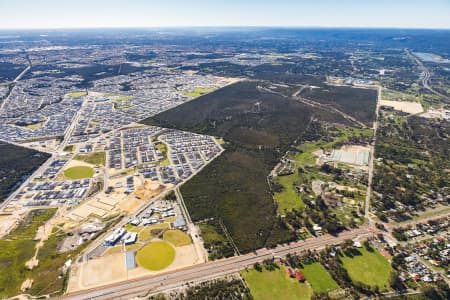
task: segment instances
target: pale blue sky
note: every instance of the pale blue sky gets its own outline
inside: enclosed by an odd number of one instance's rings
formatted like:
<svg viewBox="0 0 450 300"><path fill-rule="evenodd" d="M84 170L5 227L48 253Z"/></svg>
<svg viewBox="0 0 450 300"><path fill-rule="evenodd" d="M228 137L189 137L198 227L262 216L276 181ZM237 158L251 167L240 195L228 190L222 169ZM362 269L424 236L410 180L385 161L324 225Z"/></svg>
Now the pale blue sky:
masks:
<svg viewBox="0 0 450 300"><path fill-rule="evenodd" d="M75 28L98 27L167 27L190 26L304 26L337 27L392 27L415 28L450 28L450 0L285 0L131 0L0 0L0 29L19 28Z"/></svg>

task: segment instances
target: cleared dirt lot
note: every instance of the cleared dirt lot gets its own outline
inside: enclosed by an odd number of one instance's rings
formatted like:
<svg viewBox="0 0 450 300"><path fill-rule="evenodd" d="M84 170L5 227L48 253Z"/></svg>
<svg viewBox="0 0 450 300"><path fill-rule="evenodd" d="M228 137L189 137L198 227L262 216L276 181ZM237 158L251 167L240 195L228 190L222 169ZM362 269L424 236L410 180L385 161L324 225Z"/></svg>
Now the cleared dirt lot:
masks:
<svg viewBox="0 0 450 300"><path fill-rule="evenodd" d="M381 100L380 104L383 106L388 106L393 108L393 109L401 111L406 113L415 114L423 112L423 110L422 106L419 102L399 101Z"/></svg>
<svg viewBox="0 0 450 300"><path fill-rule="evenodd" d="M116 253L104 256L84 262L82 265L78 265L72 270L68 286L68 292L72 292L101 285L112 283L142 276L156 274L189 266L203 262L203 260L198 258L197 253L193 244L176 248L176 253L175 258L170 266L160 271L150 271L138 266L138 267L127 272L126 269L124 253Z"/></svg>

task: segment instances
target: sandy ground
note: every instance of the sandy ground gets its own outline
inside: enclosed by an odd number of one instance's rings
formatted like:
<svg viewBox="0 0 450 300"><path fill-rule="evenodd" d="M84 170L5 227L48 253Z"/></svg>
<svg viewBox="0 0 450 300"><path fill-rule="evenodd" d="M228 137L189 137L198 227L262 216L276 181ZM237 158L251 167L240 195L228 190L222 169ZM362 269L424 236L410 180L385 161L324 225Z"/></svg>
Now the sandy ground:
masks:
<svg viewBox="0 0 450 300"><path fill-rule="evenodd" d="M324 151L321 149L319 150L317 150L312 153L313 155L317 157L315 164L316 162L316 166L317 165L321 166L323 164L323 160L322 159L324 155Z"/></svg>
<svg viewBox="0 0 450 300"><path fill-rule="evenodd" d="M73 159L71 160L70 160L64 168L64 170L74 167L80 166L84 166L88 167L95 168L95 165L87 163L86 162Z"/></svg>
<svg viewBox="0 0 450 300"><path fill-rule="evenodd" d="M142 205L153 197L159 194L164 190L164 186L160 185L160 184L149 181L145 181L144 185L139 186L134 193L126 197L117 204L120 210L128 214L133 212Z"/></svg>
<svg viewBox="0 0 450 300"><path fill-rule="evenodd" d="M47 222L43 225L39 227L36 233L35 240L39 240L35 247L36 248L35 255L29 260L24 265L30 270L39 265L39 261L37 258L40 249L44 244L44 243L50 236L57 221L54 217ZM24 291L32 286L33 280L27 279L21 284L21 290Z"/></svg>
<svg viewBox="0 0 450 300"><path fill-rule="evenodd" d="M17 224L20 219L18 215L16 214L12 215L0 215L0 237L2 237L8 233L11 229L12 228Z"/></svg>
<svg viewBox="0 0 450 300"><path fill-rule="evenodd" d="M321 186L324 182L320 180L313 180L311 184L312 188L312 190L315 194L316 195L321 195L322 191L322 187Z"/></svg>
<svg viewBox="0 0 450 300"><path fill-rule="evenodd" d="M147 202L153 197L158 195L165 190L165 186L159 184L159 183L147 180L143 182L139 178L135 178L136 192L126 196L123 192L125 188L118 188L112 193L108 195L103 192L99 193L93 198L85 201L77 207L72 210L67 216L66 220L79 222L85 220L91 215L95 215L100 217L104 217L119 212L124 212L126 215L134 212L142 205ZM126 186L125 178L117 178L112 180L108 181L107 186L113 186L119 182Z"/></svg>
<svg viewBox="0 0 450 300"><path fill-rule="evenodd" d="M22 283L21 287L21 291L23 292L30 288L31 288L33 281L32 279L27 279Z"/></svg>
<svg viewBox="0 0 450 300"><path fill-rule="evenodd" d="M348 151L352 151L357 152L361 150L363 150L370 151L370 147L366 146L358 145L343 145L345 146L341 147L341 150Z"/></svg>
<svg viewBox="0 0 450 300"><path fill-rule="evenodd" d="M111 283L122 281L127 279L136 278L147 275L151 275L173 270L193 265L202 261L197 257L197 253L193 244L181 247L176 247L176 253L175 258L171 265L165 269L160 271L150 271L140 267L127 271L126 269L124 253L117 253L108 255L82 263L73 268L70 277L67 291L72 292L84 289Z"/></svg>
<svg viewBox="0 0 450 300"><path fill-rule="evenodd" d="M399 101L381 100L380 105L385 106L393 107L396 110L398 110L406 113L415 114L423 112L423 109L421 104L417 102Z"/></svg>

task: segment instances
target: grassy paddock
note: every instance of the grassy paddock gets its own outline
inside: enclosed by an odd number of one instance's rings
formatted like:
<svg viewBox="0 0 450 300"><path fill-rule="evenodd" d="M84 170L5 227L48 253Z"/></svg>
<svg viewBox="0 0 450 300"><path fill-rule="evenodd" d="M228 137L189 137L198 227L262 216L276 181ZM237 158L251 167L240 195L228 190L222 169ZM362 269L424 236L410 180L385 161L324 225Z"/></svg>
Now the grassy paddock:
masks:
<svg viewBox="0 0 450 300"><path fill-rule="evenodd" d="M307 280L311 285L315 293L323 293L335 290L339 288L338 284L336 283L330 275L323 267L320 263L313 263L302 266L304 267L301 270L305 276Z"/></svg>
<svg viewBox="0 0 450 300"><path fill-rule="evenodd" d="M310 299L312 295L312 289L305 283L300 283L296 280L288 276L284 267L282 267L273 271L264 270L261 272L256 271L254 268L247 271L242 271L241 274L250 290L251 294L255 300L270 300L274 299L293 300L303 300Z"/></svg>
<svg viewBox="0 0 450 300"><path fill-rule="evenodd" d="M362 254L353 257L343 256L341 259L344 267L347 271L352 281L366 284L373 287L378 286L382 290L387 290L392 267L385 257L380 254L375 248L370 251L364 248L362 248L357 250Z"/></svg>

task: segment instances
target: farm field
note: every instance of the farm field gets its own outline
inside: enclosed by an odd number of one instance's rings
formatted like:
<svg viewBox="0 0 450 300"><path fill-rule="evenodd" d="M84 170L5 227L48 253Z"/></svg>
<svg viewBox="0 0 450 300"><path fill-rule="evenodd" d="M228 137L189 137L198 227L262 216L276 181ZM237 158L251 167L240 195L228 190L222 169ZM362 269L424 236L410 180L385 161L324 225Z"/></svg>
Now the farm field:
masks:
<svg viewBox="0 0 450 300"><path fill-rule="evenodd" d="M254 269L251 269L247 271L242 271L241 274L250 290L251 294L255 300L271 300L276 299L291 300L306 300L311 298L312 294L312 289L305 283L300 283L295 279L289 277L284 267L270 271L263 269L262 273Z"/></svg>
<svg viewBox="0 0 450 300"><path fill-rule="evenodd" d="M137 264L142 267L149 270L155 271L164 269L170 265L173 261L175 257L175 250L171 245L166 242L162 241L156 241L148 244L137 252L136 257Z"/></svg>
<svg viewBox="0 0 450 300"><path fill-rule="evenodd" d="M385 290L388 288L389 280L392 268L388 260L375 249L371 248L374 251L369 251L365 248L358 249L361 254L353 257L343 256L341 258L343 266L347 271L352 281L362 283L373 287L378 286L381 290Z"/></svg>
<svg viewBox="0 0 450 300"><path fill-rule="evenodd" d="M91 178L94 174L94 170L92 168L84 166L75 166L77 167L72 167L64 171L64 176L70 179L76 180L77 179Z"/></svg>
<svg viewBox="0 0 450 300"><path fill-rule="evenodd" d="M301 270L305 277L307 281L311 284L312 288L315 293L323 293L335 290L339 288L338 284L334 280L321 264L316 262L311 264L304 264Z"/></svg>

